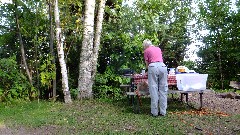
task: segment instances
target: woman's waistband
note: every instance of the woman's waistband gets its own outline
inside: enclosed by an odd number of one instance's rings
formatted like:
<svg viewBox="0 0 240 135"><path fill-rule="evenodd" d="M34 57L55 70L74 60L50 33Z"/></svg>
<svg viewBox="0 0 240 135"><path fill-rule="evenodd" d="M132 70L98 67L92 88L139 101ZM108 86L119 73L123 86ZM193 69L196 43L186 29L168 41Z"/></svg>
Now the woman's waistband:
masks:
<svg viewBox="0 0 240 135"><path fill-rule="evenodd" d="M164 63L160 61L155 61L157 62L152 62L149 64L154 63Z"/></svg>

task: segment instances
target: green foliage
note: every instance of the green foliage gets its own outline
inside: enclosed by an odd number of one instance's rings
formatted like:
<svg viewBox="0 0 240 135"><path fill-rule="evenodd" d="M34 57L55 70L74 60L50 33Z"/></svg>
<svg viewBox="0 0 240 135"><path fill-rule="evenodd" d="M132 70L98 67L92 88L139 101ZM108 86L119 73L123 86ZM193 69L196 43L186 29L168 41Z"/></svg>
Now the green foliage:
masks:
<svg viewBox="0 0 240 135"><path fill-rule="evenodd" d="M33 85L32 88L35 92L34 87L40 88L39 83L39 63L43 63L42 59L43 60L47 59L49 52L49 38L48 40L49 35L47 35L49 32L49 24L48 19L46 13L46 2L35 0L30 1L26 0L17 0L17 7L16 11L13 3L8 3L1 6L1 13L3 13L2 20L5 20L2 25L6 27L0 27L1 34L0 35L0 56L3 58L7 58L11 56L17 56L16 60L18 64L22 63L20 47L18 37L16 37L17 33L16 28L15 18L14 14L18 14L19 23L20 27L20 32L22 36L25 54L27 62L28 67L31 73ZM35 95L36 97L36 93L31 93Z"/></svg>
<svg viewBox="0 0 240 135"><path fill-rule="evenodd" d="M56 65L53 65L49 63L51 61L48 56L50 53L49 43L50 33L50 29L49 15L48 11L49 3L45 1L33 0L32 1L26 0L17 0L18 9L16 13L19 15L20 31L22 35L25 52L26 57L28 66L31 70L33 82L33 86L39 88L41 93L42 89L51 88L51 81L54 77L55 74L60 75L61 73L59 66L56 59ZM73 89L77 84L77 78L79 55L75 55L80 53L79 47L81 39L80 35L82 30L82 25L81 21L82 13L83 1L64 0L60 0L59 2L61 25L63 29L63 34L65 38L64 43L64 47L66 62L69 68L69 75L71 79L70 85ZM5 58L14 55L18 56L16 60L18 64L21 63L21 55L18 38L16 38L16 34L15 13L14 4L10 3L5 4L1 4L0 12L1 14L0 19L4 20L0 26L0 57ZM57 82L61 82L60 77L57 77ZM57 73L54 73L53 70L56 66ZM53 15L53 11L49 14ZM52 18L53 23L55 18ZM54 24L53 25L53 29L55 29ZM55 46L53 48L56 52ZM62 83L56 83L60 85Z"/></svg>
<svg viewBox="0 0 240 135"><path fill-rule="evenodd" d="M169 0L165 1L138 1L131 7L124 6L122 7L117 6L113 7L106 7L106 18L104 22L103 29L103 35L101 41L101 49L99 57L99 65L98 70L100 73L104 73L107 67L111 68L116 74L120 68L129 68L134 70L139 73L141 69L145 67L145 64L143 58L143 49L142 44L143 40L147 38L153 41L153 44L160 47L163 51L163 55L165 63L170 67L176 67L183 59L186 48L190 43L190 41L186 31L186 25L189 18L191 14L190 11L190 6L191 1L171 1Z"/></svg>
<svg viewBox="0 0 240 135"><path fill-rule="evenodd" d="M103 100L121 99L123 94L120 88L119 89L120 84L124 81L120 76L115 74L109 69L103 74L97 74L96 76L95 83L93 87L93 90L95 98L99 98Z"/></svg>
<svg viewBox="0 0 240 135"><path fill-rule="evenodd" d="M185 66L190 70L196 70L197 68L197 63L193 61L189 60L188 61L184 61L181 63L180 64Z"/></svg>
<svg viewBox="0 0 240 135"><path fill-rule="evenodd" d="M239 33L240 29L239 27L240 21L239 17L240 13L238 12L233 12L231 8L231 1L227 0L221 1L216 0L210 1L207 0L200 3L199 22L203 25L198 29L204 29L209 31L209 33L202 37L204 45L198 53L198 56L202 58L202 62L198 64L198 68L203 72L209 74L209 81L212 87L218 89L222 89L229 88L229 82L232 80L237 80L237 74L240 73L239 67L240 65L240 59Z"/></svg>
<svg viewBox="0 0 240 135"><path fill-rule="evenodd" d="M43 63L40 67L40 72L41 72L40 74L41 80L40 80L43 86L45 86L52 87L52 83L51 85L52 80L56 78L55 67L54 63L53 65L52 62L53 57L48 57L48 59L45 59Z"/></svg>
<svg viewBox="0 0 240 135"><path fill-rule="evenodd" d="M234 89L214 89L215 92L221 93L225 93L234 92L236 90ZM237 89L236 94L239 94L240 96L240 90L238 90Z"/></svg>
<svg viewBox="0 0 240 135"><path fill-rule="evenodd" d="M79 92L77 88L73 89L75 88L70 88L70 90L71 98L75 100L75 98L76 100Z"/></svg>
<svg viewBox="0 0 240 135"><path fill-rule="evenodd" d="M182 64L200 73L205 73L209 74L209 83L213 87L217 88L221 87L220 81L222 75L224 84L227 88L230 80L237 80L236 74L239 73L240 61L239 35L240 17L239 11L232 13L230 0L225 0L221 1L217 0L205 0L201 1L199 14L196 15L191 12L191 5L193 1L189 0L179 1L166 0L162 1L152 0L141 0L137 1L130 7L121 5L122 0L109 0L105 11L100 50L98 60L98 72L94 86L94 93L96 97L105 98L118 98L121 93L119 85L126 81L118 75L119 70L125 68L129 68L139 73L141 69L145 67L143 56L143 52L142 41L147 38L153 41L153 43L161 48L163 52L164 62L170 67L176 67ZM33 77L33 85L36 86L41 81L41 85L37 88L51 88L51 81L55 75L59 75L56 78L59 85L60 68L57 62L55 66L51 64L52 58L48 57L50 52L49 45L49 21L46 2L35 0L17 0L18 6L17 12L19 19L27 61ZM64 42L64 48L69 76L69 84L73 97L76 97L78 78L79 56L81 45L83 27L82 20L84 5L84 1L64 0L59 1L61 25L65 39ZM0 57L5 59L15 54L17 63L21 63L19 43L16 37L16 27L14 15L14 5L10 3L6 4L1 4L0 12L1 14L0 18L4 24L0 24ZM199 54L203 61L197 63L189 62L183 62L184 55L187 47L190 43L189 31L187 31L187 25L195 16L198 21L199 30L209 30L211 33L203 37L198 37L205 43L204 47L200 49ZM7 81L5 85L1 86L1 92L6 91L14 85ZM14 96L18 90L27 88L29 86L23 86L11 90ZM10 77L1 73L5 78ZM55 67L58 73L53 72ZM235 5L239 8L239 3ZM31 91L35 91L33 86ZM25 76L18 75L21 78Z"/></svg>
<svg viewBox="0 0 240 135"><path fill-rule="evenodd" d="M28 99L36 97L35 93L36 91L33 87L32 89L30 85L27 80L27 79L20 71L17 65L15 57L11 57L7 59L6 58L0 59L0 101L11 101L15 99Z"/></svg>

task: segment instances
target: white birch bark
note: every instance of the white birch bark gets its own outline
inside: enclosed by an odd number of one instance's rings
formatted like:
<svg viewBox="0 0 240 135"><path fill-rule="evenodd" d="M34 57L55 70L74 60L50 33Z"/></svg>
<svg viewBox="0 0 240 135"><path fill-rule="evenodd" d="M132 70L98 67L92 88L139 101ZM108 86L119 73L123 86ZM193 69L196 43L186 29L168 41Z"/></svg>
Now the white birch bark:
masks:
<svg viewBox="0 0 240 135"><path fill-rule="evenodd" d="M62 37L61 29L60 24L59 13L58 4L58 0L55 0L55 9L54 16L55 14L56 31L57 48L58 56L59 60L61 69L62 79L62 88L64 96L64 99L65 103L72 103L71 97L68 84L68 80L66 64L64 58L63 44Z"/></svg>
<svg viewBox="0 0 240 135"><path fill-rule="evenodd" d="M95 0L86 0L85 3L84 25L83 38L81 51L80 58L79 70L78 87L79 92L78 94L78 98L90 98L93 96L92 91L91 79L92 71L92 55L93 47L94 29L94 16L95 4Z"/></svg>
<svg viewBox="0 0 240 135"><path fill-rule="evenodd" d="M93 69L92 80L92 84L91 84L92 86L95 78L95 75L97 71L97 64L100 45L100 40L102 29L103 18L105 6L106 0L100 0L98 12L96 26L95 34L94 39L93 57Z"/></svg>

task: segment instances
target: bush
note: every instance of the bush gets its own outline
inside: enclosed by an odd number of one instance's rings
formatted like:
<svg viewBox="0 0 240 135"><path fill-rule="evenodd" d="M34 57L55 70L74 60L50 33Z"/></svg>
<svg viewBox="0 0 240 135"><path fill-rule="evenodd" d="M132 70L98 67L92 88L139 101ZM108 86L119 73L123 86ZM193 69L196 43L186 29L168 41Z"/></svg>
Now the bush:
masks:
<svg viewBox="0 0 240 135"><path fill-rule="evenodd" d="M17 62L14 60L17 58L13 57L9 57L11 58L6 58L0 59L0 101L10 101L14 99L29 99L29 96L32 89L26 77L21 73L19 67L18 69Z"/></svg>
<svg viewBox="0 0 240 135"><path fill-rule="evenodd" d="M97 74L95 79L95 83L93 87L94 97L97 98L105 100L120 99L122 98L122 90L120 88L120 84L127 80L121 79L123 78L118 75L114 74L110 69L108 69L103 73L105 74Z"/></svg>

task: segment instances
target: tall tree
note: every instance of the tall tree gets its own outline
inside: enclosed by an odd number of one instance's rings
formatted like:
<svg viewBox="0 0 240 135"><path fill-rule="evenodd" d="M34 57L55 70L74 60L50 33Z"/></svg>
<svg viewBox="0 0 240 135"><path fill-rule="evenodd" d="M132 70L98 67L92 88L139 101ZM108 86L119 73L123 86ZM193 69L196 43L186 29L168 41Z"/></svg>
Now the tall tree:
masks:
<svg viewBox="0 0 240 135"><path fill-rule="evenodd" d="M199 67L202 71L209 74L209 81L212 87L220 89L224 89L228 87L230 79L234 79L234 78L239 70L238 65L239 67L239 38L238 40L239 34L239 21L238 17L237 17L239 13L233 11L231 7L233 1L227 0L221 0L223 1L215 0L210 1L206 0L199 4L200 9L199 14L199 23L202 29L210 31L202 38L205 45L200 50L198 54L203 59Z"/></svg>
<svg viewBox="0 0 240 135"><path fill-rule="evenodd" d="M52 64L56 65L54 64L56 64L55 61L55 54L53 45L54 37L53 25L52 16L52 1L50 0L48 1L49 9L49 13L50 29L50 50L51 54L53 57ZM53 98L56 98L56 75L52 82L53 86L52 90L53 96L52 94ZM54 68L55 72L56 74L56 68Z"/></svg>
<svg viewBox="0 0 240 135"><path fill-rule="evenodd" d="M68 84L68 77L66 65L64 57L63 44L62 34L60 24L59 13L58 4L58 0L55 0L55 11L54 11L56 27L56 34L57 48L58 56L61 69L62 77L62 88L64 96L64 99L65 103L72 103L71 97Z"/></svg>
<svg viewBox="0 0 240 135"><path fill-rule="evenodd" d="M96 73L96 69L98 56L100 41L100 39L102 28L103 15L105 6L105 0L100 0L98 11L96 26L96 30L94 34L94 30L95 0L86 0L85 2L84 23L83 37L82 46L80 57L79 74L78 85L79 95L78 93L78 98L90 98L93 96L92 91L92 86L94 81L94 77Z"/></svg>
<svg viewBox="0 0 240 135"><path fill-rule="evenodd" d="M88 98L92 97L92 86L88 84L91 84L92 66L92 61L91 61L93 45L94 31L94 18L95 4L95 0L86 0L85 3L84 22L83 38L81 52L80 57L79 74L78 83L78 87L79 93L78 98Z"/></svg>
<svg viewBox="0 0 240 135"><path fill-rule="evenodd" d="M93 84L97 70L97 66L99 51L100 45L100 41L102 29L103 18L105 6L106 0L100 0L100 2L98 8L98 12L96 26L95 34L94 39L93 58L92 56L93 60L93 64L92 62L93 67L92 80L91 85Z"/></svg>
<svg viewBox="0 0 240 135"><path fill-rule="evenodd" d="M30 84L32 84L32 76L29 70L25 55L24 43L23 42L21 31L19 20L18 17L19 19L18 15L18 11L17 0L13 0L12 2L14 3L15 9L15 15L16 27L19 40L21 52L22 59L24 67L23 67L26 71Z"/></svg>

